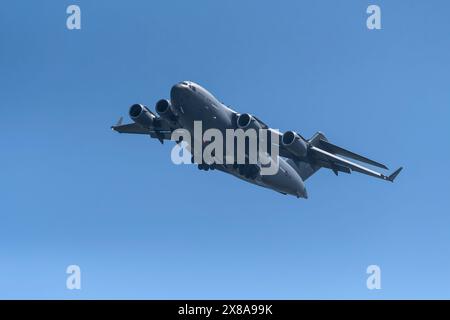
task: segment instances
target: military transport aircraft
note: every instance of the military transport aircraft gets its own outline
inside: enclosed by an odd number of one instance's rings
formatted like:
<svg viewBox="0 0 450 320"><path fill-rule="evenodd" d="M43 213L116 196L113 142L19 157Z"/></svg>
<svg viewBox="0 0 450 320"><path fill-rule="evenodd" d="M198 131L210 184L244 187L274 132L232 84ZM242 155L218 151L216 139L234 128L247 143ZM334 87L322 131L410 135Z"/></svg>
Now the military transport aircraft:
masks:
<svg viewBox="0 0 450 320"><path fill-rule="evenodd" d="M174 85L170 92L170 100L161 99L155 105L156 114L142 104L133 104L129 110L129 116L135 123L122 124L122 118L111 128L119 133L142 134L158 139L162 144L164 140L170 140L173 132L178 129L186 129L194 136L194 121L201 121L203 130L214 128L223 131L230 129L246 129L250 128L267 129L277 137L274 141L269 139L271 144L278 147L278 169L275 174L267 175L261 174L262 163L229 164L228 162L208 164L200 162L197 167L202 170L216 169L233 175L248 182L277 191L283 194L288 194L304 198L308 198L304 182L320 168L327 168L333 171L336 176L340 172L349 174L354 171L392 182L401 171L401 167L388 176L382 174L346 159L350 158L383 169L388 169L385 165L347 150L329 142L322 132L318 132L309 139L303 138L299 133L292 131L282 133L270 128L262 121L255 116L247 113L238 113L222 103L203 87L191 81L184 81Z"/></svg>

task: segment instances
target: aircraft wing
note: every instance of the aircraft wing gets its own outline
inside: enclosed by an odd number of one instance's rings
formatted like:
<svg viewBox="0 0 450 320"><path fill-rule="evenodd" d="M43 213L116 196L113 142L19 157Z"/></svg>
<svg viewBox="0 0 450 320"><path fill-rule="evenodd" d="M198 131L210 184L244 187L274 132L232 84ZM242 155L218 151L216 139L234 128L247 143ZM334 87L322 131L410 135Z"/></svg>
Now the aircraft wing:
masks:
<svg viewBox="0 0 450 320"><path fill-rule="evenodd" d="M371 165L379 167L384 169L388 169L385 165L367 158L347 150L331 143L326 140L322 139L319 140L319 145L321 149L329 152L333 154L341 155L345 157L351 158L359 161L367 163Z"/></svg>
<svg viewBox="0 0 450 320"><path fill-rule="evenodd" d="M138 124L139 123L122 124L122 117L116 125L111 126L111 129L115 131L120 133L135 134L145 134L149 135L153 138L157 138L161 143L165 140L170 140L173 129L165 122L160 122L154 127L150 128L146 128Z"/></svg>
<svg viewBox="0 0 450 320"><path fill-rule="evenodd" d="M382 179L388 181L393 182L396 177L402 169L401 167L395 171L395 172L388 176L385 175L364 167L360 165L338 156L315 146L311 146L310 149L315 156L321 166L330 168L337 174L338 171L349 173L352 171L356 171L367 175Z"/></svg>
<svg viewBox="0 0 450 320"><path fill-rule="evenodd" d="M111 127L111 129L120 133L139 134L149 134L149 130L143 127L136 123L129 123L131 124L120 125L116 125Z"/></svg>

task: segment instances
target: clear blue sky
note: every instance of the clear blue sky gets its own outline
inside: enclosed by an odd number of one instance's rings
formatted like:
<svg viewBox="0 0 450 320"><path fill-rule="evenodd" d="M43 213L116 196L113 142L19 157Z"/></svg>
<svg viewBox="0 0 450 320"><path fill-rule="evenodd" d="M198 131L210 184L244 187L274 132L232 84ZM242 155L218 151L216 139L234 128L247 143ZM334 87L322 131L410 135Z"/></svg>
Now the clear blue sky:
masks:
<svg viewBox="0 0 450 320"><path fill-rule="evenodd" d="M370 298L450 298L450 176L449 172L450 66L450 3L446 1L177 1L6 1L0 5L0 103L1 107L0 164L0 298ZM236 110L252 113L279 130L296 130L307 138L320 129L335 143L388 164L391 170L402 164L405 168L394 185L359 174L337 176L324 169L307 181L308 200L296 199L251 185L219 172L200 172L193 166L175 166L170 160L171 144L163 145L144 136L119 135L108 128L135 102L143 102L152 108L158 99L168 97L171 85L184 79L198 82ZM366 267L374 263L382 267L382 290L372 292L366 288ZM78 264L82 271L82 289L76 292L65 289L67 265ZM382 11L382 30L370 31L366 28L367 5L379 4ZM79 4L82 14L82 30L66 30L67 5Z"/></svg>

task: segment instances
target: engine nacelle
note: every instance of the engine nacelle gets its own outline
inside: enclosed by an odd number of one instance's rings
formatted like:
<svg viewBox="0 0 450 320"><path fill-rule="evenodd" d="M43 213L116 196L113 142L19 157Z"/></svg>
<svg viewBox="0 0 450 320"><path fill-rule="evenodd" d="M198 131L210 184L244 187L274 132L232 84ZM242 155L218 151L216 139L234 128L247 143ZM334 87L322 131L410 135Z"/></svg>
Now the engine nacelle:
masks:
<svg viewBox="0 0 450 320"><path fill-rule="evenodd" d="M293 131L286 131L282 136L282 145L288 149L291 153L300 158L302 158L306 156L308 151L308 146L306 141L296 133Z"/></svg>
<svg viewBox="0 0 450 320"><path fill-rule="evenodd" d="M157 113L161 116L161 118L172 121L176 121L176 113L172 105L169 100L164 99L160 99L156 104L155 109Z"/></svg>
<svg viewBox="0 0 450 320"><path fill-rule="evenodd" d="M240 114L237 119L237 124L238 128L245 129L254 128L252 129L258 130L262 128L262 127L260 124L254 117L247 113L243 113L245 114Z"/></svg>
<svg viewBox="0 0 450 320"><path fill-rule="evenodd" d="M129 112L130 118L137 123L146 128L152 127L153 123L153 122L156 117L148 108L140 104L134 104L130 107Z"/></svg>

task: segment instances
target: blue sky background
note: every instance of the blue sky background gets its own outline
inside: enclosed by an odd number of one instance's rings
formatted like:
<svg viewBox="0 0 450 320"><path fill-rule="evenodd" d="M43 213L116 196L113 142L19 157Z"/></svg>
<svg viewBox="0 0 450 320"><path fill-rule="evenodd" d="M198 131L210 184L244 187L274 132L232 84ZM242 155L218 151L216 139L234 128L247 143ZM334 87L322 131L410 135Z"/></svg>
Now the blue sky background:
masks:
<svg viewBox="0 0 450 320"><path fill-rule="evenodd" d="M450 26L448 1L105 1L6 1L0 7L0 102L1 109L0 166L0 298L288 298L450 298L449 126L450 112ZM119 135L108 129L135 101L153 107L158 99L168 97L171 84L188 79L207 87L219 99L239 111L253 113L273 127L283 130L296 130L306 137L321 129L332 142L388 164L391 170L403 164L405 168L394 185L358 174L335 176L331 171L321 170L306 183L310 198L306 201L259 188L219 172L200 172L193 166L175 166L170 160L171 144L163 145L144 136ZM65 289L67 265L78 264L82 271L82 289L76 292ZM369 31L366 27L367 5L379 4L382 11L382 31ZM366 268L373 263L382 267L382 289L371 291L366 288ZM82 30L66 30L67 5L79 4L82 14Z"/></svg>

